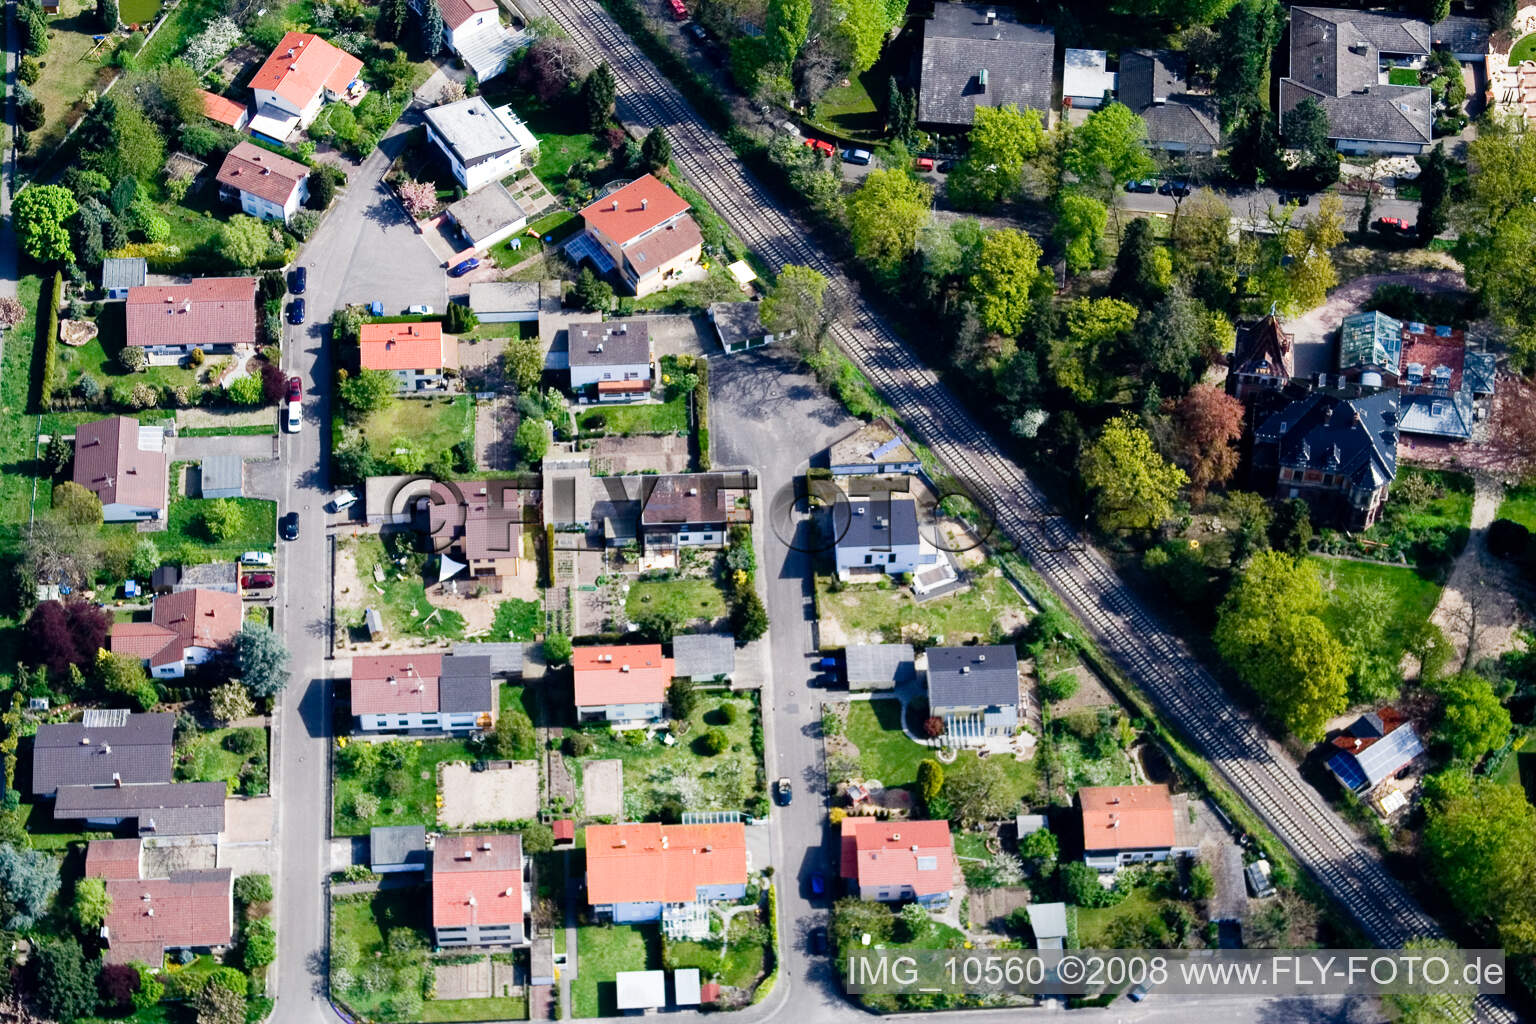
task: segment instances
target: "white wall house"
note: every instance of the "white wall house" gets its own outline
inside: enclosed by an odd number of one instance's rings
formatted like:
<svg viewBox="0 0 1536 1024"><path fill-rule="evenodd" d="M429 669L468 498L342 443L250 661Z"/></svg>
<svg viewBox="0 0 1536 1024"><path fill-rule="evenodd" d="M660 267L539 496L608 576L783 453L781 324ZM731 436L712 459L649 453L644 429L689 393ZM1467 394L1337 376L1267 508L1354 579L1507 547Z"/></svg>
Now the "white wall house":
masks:
<svg viewBox="0 0 1536 1024"><path fill-rule="evenodd" d="M446 159L454 176L468 191L473 192L492 182L501 180L538 160L538 141L509 105L493 108L479 95L428 109L424 114L428 138Z"/></svg>
<svg viewBox="0 0 1536 1024"><path fill-rule="evenodd" d="M877 498L857 498L834 506L832 513L835 549L835 562L839 578L846 580L857 574L878 572L893 576L905 573L915 573L922 567L937 564L940 552L924 542L919 534L915 500L892 495L888 500Z"/></svg>
<svg viewBox="0 0 1536 1024"><path fill-rule="evenodd" d="M250 121L251 131L282 143L294 129L309 126L325 103L360 95L362 87L358 77L363 66L360 60L311 33L288 32L254 76L251 82L258 113Z"/></svg>
<svg viewBox="0 0 1536 1024"><path fill-rule="evenodd" d="M459 734L488 729L494 726L496 707L488 656L463 656L417 653L353 658L350 705L360 730L367 733L397 732Z"/></svg>
<svg viewBox="0 0 1536 1024"><path fill-rule="evenodd" d="M570 386L573 393L600 401L631 401L648 397L652 388L652 355L647 322L638 320L570 324L568 329Z"/></svg>
<svg viewBox="0 0 1536 1024"><path fill-rule="evenodd" d="M286 224L308 198L309 168L303 164L271 152L250 142L240 142L227 154L217 175L222 197L229 201L237 198L244 213L264 220L280 220Z"/></svg>

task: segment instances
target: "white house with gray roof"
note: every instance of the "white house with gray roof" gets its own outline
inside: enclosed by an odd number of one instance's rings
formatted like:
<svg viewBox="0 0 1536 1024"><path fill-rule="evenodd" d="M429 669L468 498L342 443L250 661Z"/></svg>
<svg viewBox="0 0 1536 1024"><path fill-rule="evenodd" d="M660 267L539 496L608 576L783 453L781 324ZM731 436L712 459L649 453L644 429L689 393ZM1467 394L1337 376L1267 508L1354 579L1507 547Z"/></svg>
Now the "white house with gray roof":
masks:
<svg viewBox="0 0 1536 1024"><path fill-rule="evenodd" d="M630 401L649 397L652 385L652 357L648 323L642 320L622 320L596 323L573 323L568 327L570 387L573 393L584 394L599 401Z"/></svg>
<svg viewBox="0 0 1536 1024"><path fill-rule="evenodd" d="M1422 67L1431 50L1432 31L1428 23L1399 13L1383 13L1302 7L1291 8L1289 76L1281 79L1279 93L1282 133L1285 115L1308 97L1317 101L1328 116L1330 138L1341 152L1352 154L1420 154L1432 143L1432 97L1428 87L1391 85L1388 72L1395 67Z"/></svg>
<svg viewBox="0 0 1536 1024"><path fill-rule="evenodd" d="M483 252L521 230L527 223L527 213L499 181L494 181L450 205L445 211L446 215L458 228L469 248Z"/></svg>
<svg viewBox="0 0 1536 1024"><path fill-rule="evenodd" d="M944 720L943 742L952 746L975 745L990 739L1011 737L1019 724L1019 686L1017 653L1011 645L930 648L927 654L927 684L930 714Z"/></svg>
<svg viewBox="0 0 1536 1024"><path fill-rule="evenodd" d="M916 501L902 494L887 497L860 497L834 506L832 517L835 541L835 561L839 579L848 580L859 574L880 573L893 576L917 571L938 561L939 552L924 541L919 532Z"/></svg>
<svg viewBox="0 0 1536 1024"><path fill-rule="evenodd" d="M467 190L472 192L494 181L498 181L535 162L538 157L538 141L509 105L493 108L480 95L425 110L424 117L428 137L447 159L454 176Z"/></svg>

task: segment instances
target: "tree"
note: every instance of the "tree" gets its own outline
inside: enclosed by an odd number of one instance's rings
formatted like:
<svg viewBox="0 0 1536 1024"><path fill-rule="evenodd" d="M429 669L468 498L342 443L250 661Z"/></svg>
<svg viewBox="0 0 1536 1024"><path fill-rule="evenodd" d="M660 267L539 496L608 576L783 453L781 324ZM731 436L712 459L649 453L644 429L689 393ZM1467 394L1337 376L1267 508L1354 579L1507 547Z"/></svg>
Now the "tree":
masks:
<svg viewBox="0 0 1536 1024"><path fill-rule="evenodd" d="M1308 165L1316 166L1326 161L1336 161L1334 150L1329 140L1329 125L1327 113L1315 98L1306 97L1285 113L1282 122L1282 131L1286 144L1291 148L1302 152Z"/></svg>
<svg viewBox="0 0 1536 1024"><path fill-rule="evenodd" d="M59 864L53 857L42 851L18 849L9 842L0 845L0 921L6 929L14 931L31 929L47 912L51 901L60 887Z"/></svg>
<svg viewBox="0 0 1536 1024"><path fill-rule="evenodd" d="M1067 306L1065 337L1053 344L1049 353L1049 365L1057 384L1085 404L1098 404L1113 389L1119 386L1118 379L1108 372L1106 364L1122 347L1126 337L1136 323L1137 311L1134 306L1116 299L1075 299Z"/></svg>
<svg viewBox="0 0 1536 1024"><path fill-rule="evenodd" d="M194 1000L196 1024L244 1024L246 1012L246 988L242 984L237 988L233 980L214 976L208 981ZM429 9L436 10L436 5L432 2Z"/></svg>
<svg viewBox="0 0 1536 1024"><path fill-rule="evenodd" d="M70 1022L89 1015L97 1008L97 961L87 961L79 944L68 939L54 939L42 942L34 952L36 985L35 993L41 1008L47 1016L62 1022Z"/></svg>
<svg viewBox="0 0 1536 1024"><path fill-rule="evenodd" d="M918 232L929 219L933 195L931 186L914 178L904 170L882 169L870 173L863 184L847 200L850 239L857 255L878 271L890 273L914 251Z"/></svg>
<svg viewBox="0 0 1536 1024"><path fill-rule="evenodd" d="M216 720L227 723L250 716L255 712L254 704L245 688L238 683L230 682L213 689L210 694L210 710Z"/></svg>
<svg viewBox="0 0 1536 1024"><path fill-rule="evenodd" d="M700 739L700 745L705 753L710 756L717 756L725 752L729 747L730 742L728 735L722 730L715 727L705 732Z"/></svg>
<svg viewBox="0 0 1536 1024"><path fill-rule="evenodd" d="M436 0L426 0L422 13L422 41L427 55L430 59L443 51L446 41L446 30L441 10Z"/></svg>
<svg viewBox="0 0 1536 1024"><path fill-rule="evenodd" d="M113 124L114 144L112 151L99 159L100 168L114 180L126 174L142 181L152 180L160 171L165 162L165 141L159 130L145 115L139 107L131 103L118 104Z"/></svg>
<svg viewBox="0 0 1536 1024"><path fill-rule="evenodd" d="M1041 828L1019 839L1018 847L1020 855L1035 873L1043 875L1051 871L1056 863L1059 853L1059 844L1056 835L1047 828Z"/></svg>
<svg viewBox="0 0 1536 1024"><path fill-rule="evenodd" d="M69 464L73 457L73 446L66 438L62 431L55 431L51 436L44 453L43 463L50 477L58 477Z"/></svg>
<svg viewBox="0 0 1536 1024"><path fill-rule="evenodd" d="M266 259L272 245L271 228L259 219L242 214L230 216L219 231L218 247L227 261L236 268L247 269L255 268Z"/></svg>
<svg viewBox="0 0 1536 1024"><path fill-rule="evenodd" d="M583 267L571 296L582 309L605 312L613 306L614 293L612 287L609 283L593 273L590 267Z"/></svg>
<svg viewBox="0 0 1536 1024"><path fill-rule="evenodd" d="M1131 416L1123 415L1108 423L1093 444L1084 451L1079 465L1084 485L1094 494L1094 505L1100 528L1109 531L1154 529L1171 515L1174 500L1187 479L1184 471L1168 463L1157 453L1147 432Z"/></svg>
<svg viewBox="0 0 1536 1024"><path fill-rule="evenodd" d="M1058 200L1058 215L1054 231L1056 240L1062 247L1068 272L1077 275L1100 266L1103 260L1103 238L1107 223L1107 211L1103 203L1091 196L1070 192L1062 192Z"/></svg>
<svg viewBox="0 0 1536 1024"><path fill-rule="evenodd" d="M1409 628L1404 638L1404 649L1418 661L1418 674L1421 684L1431 684L1440 677L1455 654L1455 648L1438 625L1426 619Z"/></svg>
<svg viewBox="0 0 1536 1024"><path fill-rule="evenodd" d="M1223 116L1230 123L1239 111L1258 109L1260 92L1268 88L1270 55L1279 42L1285 25L1285 14L1277 0L1239 0L1228 12L1218 28L1220 61L1215 74L1216 95L1220 97ZM1266 117L1273 117L1266 111L1262 111Z"/></svg>
<svg viewBox="0 0 1536 1024"><path fill-rule="evenodd" d="M807 41L812 13L811 0L770 0L767 6L763 35L766 45L766 58L787 68L792 66Z"/></svg>
<svg viewBox="0 0 1536 1024"><path fill-rule="evenodd" d="M1526 799L1522 789L1485 777L1475 777L1454 769L1425 780L1425 821L1422 837L1424 857L1448 904L1456 907L1469 922L1491 924L1502 946L1514 953L1529 953L1536 945L1536 889L1530 882L1536 875L1536 809Z"/></svg>
<svg viewBox="0 0 1536 1024"><path fill-rule="evenodd" d="M1242 404L1222 390L1212 385L1198 384L1189 391L1175 409L1180 447L1189 472L1192 497L1197 503L1203 500L1206 491L1210 486L1224 484L1237 468L1239 453L1236 444L1241 438L1244 413Z"/></svg>
<svg viewBox="0 0 1536 1024"><path fill-rule="evenodd" d="M65 522L77 526L100 526L103 521L102 503L95 493L72 481L66 481L54 486L52 496L52 512Z"/></svg>
<svg viewBox="0 0 1536 1024"><path fill-rule="evenodd" d="M1039 684L1040 695L1043 700L1051 703L1067 700L1075 694L1079 685L1077 675L1070 671L1063 671L1051 675L1041 680Z"/></svg>
<svg viewBox="0 0 1536 1024"><path fill-rule="evenodd" d="M309 178L309 194L306 204L312 210L322 211L328 208L334 199L337 188L335 180L328 174L323 172L311 174Z"/></svg>
<svg viewBox="0 0 1536 1024"><path fill-rule="evenodd" d="M1016 801L1009 787L1007 769L999 758L967 759L949 767L944 780L943 794L951 807L951 818L966 826L997 819L1013 813Z"/></svg>
<svg viewBox="0 0 1536 1024"><path fill-rule="evenodd" d="M1043 251L1030 235L1017 229L1005 228L989 232L983 237L976 270L969 283L977 298L978 314L986 329L1007 335L1016 335L1022 331L1033 305L1035 288L1045 272L1038 265Z"/></svg>
<svg viewBox="0 0 1536 1024"><path fill-rule="evenodd" d="M1012 199L1022 188L1024 171L1029 161L1039 156L1047 141L1040 112L1032 108L1021 113L1015 103L999 107L977 106L969 136L970 152L951 172L946 185L946 192L959 207L974 209L985 208L999 201Z"/></svg>
<svg viewBox="0 0 1536 1024"><path fill-rule="evenodd" d="M1436 731L1437 738L1449 747L1453 757L1472 764L1505 742L1511 728L1510 715L1487 680L1470 672L1462 672L1434 682L1433 689L1440 701L1440 718Z"/></svg>
<svg viewBox="0 0 1536 1024"><path fill-rule="evenodd" d="M1167 250L1158 244L1152 235L1150 221L1139 217L1127 226L1116 257L1114 273L1109 286L1110 293L1142 308L1149 308L1162 299L1171 284L1172 262Z"/></svg>
<svg viewBox="0 0 1536 1024"><path fill-rule="evenodd" d="M98 650L95 657L94 676L99 687L108 694L129 698L140 711L149 711L159 700L159 694L145 672L142 659L137 656Z"/></svg>
<svg viewBox="0 0 1536 1024"><path fill-rule="evenodd" d="M1269 533L1271 546L1292 555L1300 555L1306 552L1313 534L1310 518L1310 508L1303 499L1293 498L1278 504L1275 511Z"/></svg>
<svg viewBox="0 0 1536 1024"><path fill-rule="evenodd" d="M272 629L262 624L247 620L236 637L235 650L241 673L242 682L254 697L273 697L285 687L289 679L288 653Z"/></svg>
<svg viewBox="0 0 1536 1024"><path fill-rule="evenodd" d="M132 998L132 1006L135 1011L141 1011L157 1005L164 996L164 985L151 973L146 965L137 963L130 965L139 973L139 985Z"/></svg>
<svg viewBox="0 0 1536 1024"><path fill-rule="evenodd" d="M1071 135L1062 158L1064 168L1078 179L1083 186L1093 191L1107 204L1113 200L1123 182L1146 177L1156 169L1145 148L1146 126L1142 118L1118 101L1095 109Z"/></svg>
<svg viewBox="0 0 1536 1024"><path fill-rule="evenodd" d="M1212 868L1202 859L1192 867L1189 880L1189 893L1191 898L1198 901L1202 901L1210 899L1214 893L1214 876Z"/></svg>
<svg viewBox="0 0 1536 1024"><path fill-rule="evenodd" d="M246 971L254 973L263 969L275 961L276 947L275 929L270 918L260 918L249 922L244 926L241 949L241 961Z"/></svg>
<svg viewBox="0 0 1536 1024"><path fill-rule="evenodd" d="M206 537L216 543L223 543L239 535L245 526L245 516L244 509L236 499L223 498L205 502L199 512L200 526Z"/></svg>
<svg viewBox="0 0 1536 1024"><path fill-rule="evenodd" d="M776 334L793 332L802 348L817 348L829 324L826 314L825 299L828 279L819 272L806 266L790 265L782 269L772 292L761 301L759 314L765 327Z"/></svg>
<svg viewBox="0 0 1536 1024"><path fill-rule="evenodd" d="M384 409L396 401L396 379L392 373L382 370L363 370L340 383L338 394L342 404L358 417Z"/></svg>
<svg viewBox="0 0 1536 1024"><path fill-rule="evenodd" d="M1416 228L1419 245L1427 246L1437 236L1446 230L1449 223L1450 201L1448 160L1444 152L1443 144L1437 144L1423 163L1418 180L1421 198Z"/></svg>
<svg viewBox="0 0 1536 1024"><path fill-rule="evenodd" d="M125 1014L135 1007L135 1000L142 985L142 978L138 968L130 964L103 964L98 975L98 983L104 1011ZM103 880L93 879L99 883Z"/></svg>
<svg viewBox="0 0 1536 1024"><path fill-rule="evenodd" d="M1220 654L1269 707L1303 742L1321 738L1326 722L1346 708L1348 657L1341 643L1317 616L1324 604L1320 582L1311 565L1274 551L1256 554L1221 606L1213 638Z"/></svg>
<svg viewBox="0 0 1536 1024"><path fill-rule="evenodd" d="M260 375L246 374L231 382L225 389L225 393L230 400L236 404L244 406L256 406L261 404L265 396L265 389Z"/></svg>
<svg viewBox="0 0 1536 1024"><path fill-rule="evenodd" d="M65 225L79 208L76 198L63 186L31 184L15 195L12 205L12 220L22 251L33 260L44 265L70 263L74 258L71 248L71 236Z"/></svg>
<svg viewBox="0 0 1536 1024"><path fill-rule="evenodd" d="M679 721L686 721L691 718L697 707L698 697L693 680L685 678L672 680L667 689L667 702L671 710L673 718Z"/></svg>
<svg viewBox="0 0 1536 1024"><path fill-rule="evenodd" d="M519 711L503 712L497 723L494 733L494 749L499 758L510 759L529 756L529 752L537 751L537 740L532 722L526 713Z"/></svg>
<svg viewBox="0 0 1536 1024"><path fill-rule="evenodd" d="M375 30L381 40L397 40L402 38L409 19L409 0L382 0L379 9L379 15L375 23Z"/></svg>
<svg viewBox="0 0 1536 1024"><path fill-rule="evenodd" d="M1227 156L1228 171L1237 182L1250 186L1268 180L1284 169L1278 155L1281 148L1272 113L1256 103L1250 103L1238 113Z"/></svg>
<svg viewBox="0 0 1536 1024"><path fill-rule="evenodd" d="M918 794L925 807L929 807L942 791L945 779L943 767L939 762L931 758L925 758L918 764L917 780Z"/></svg>
<svg viewBox="0 0 1536 1024"><path fill-rule="evenodd" d="M64 672L70 665L85 666L94 662L97 652L105 643L111 623L110 614L104 609L85 601L64 602L50 600L41 602L33 609L25 628L29 659L47 666L53 672Z"/></svg>
<svg viewBox="0 0 1536 1024"><path fill-rule="evenodd" d="M126 346L118 353L118 361L120 366L129 373L139 372L147 367L148 363L147 353L142 348L134 346Z"/></svg>
<svg viewBox="0 0 1536 1024"><path fill-rule="evenodd" d="M582 84L580 94L585 111L589 130L595 134L602 132L612 118L616 94L616 80L612 70L605 60L587 75Z"/></svg>
<svg viewBox="0 0 1536 1024"><path fill-rule="evenodd" d="M525 416L517 427L514 436L514 446L521 462L531 466L538 464L547 452L549 444L549 431L545 420Z"/></svg>
<svg viewBox="0 0 1536 1024"><path fill-rule="evenodd" d="M1236 336L1229 321L1222 314L1213 314L1180 284L1174 286L1156 306L1143 314L1138 323L1138 346L1144 368L1143 381L1174 393L1182 392L1197 379L1207 363L1232 350Z"/></svg>
<svg viewBox="0 0 1536 1024"><path fill-rule="evenodd" d="M747 586L737 593L733 605L730 618L732 630L736 643L740 645L757 640L765 634L769 624L766 610L755 590Z"/></svg>
<svg viewBox="0 0 1536 1024"><path fill-rule="evenodd" d="M556 665L564 664L570 661L572 654L572 644L569 636L557 633L548 635L543 644L543 649L546 660L549 664Z"/></svg>
<svg viewBox="0 0 1536 1024"><path fill-rule="evenodd" d="M198 124L205 116L204 99L198 74L184 63L174 62L157 69L150 89L145 90L146 101L151 107L154 119L169 130L184 124Z"/></svg>
<svg viewBox="0 0 1536 1024"><path fill-rule="evenodd" d="M544 361L542 352L537 339L509 339L502 357L504 374L521 394L535 394L542 377Z"/></svg>
<svg viewBox="0 0 1536 1024"><path fill-rule="evenodd" d="M117 0L97 0L97 9L98 25L104 33L112 33L117 29L119 22L119 10Z"/></svg>
<svg viewBox="0 0 1536 1024"><path fill-rule="evenodd" d="M1340 606L1350 609L1350 614L1337 631L1350 659L1349 696L1352 703L1373 703L1390 699L1396 695L1403 681L1398 665L1400 658L1388 642L1387 631L1396 619L1396 608L1391 593L1379 582L1350 584L1341 590L1338 600Z"/></svg>
<svg viewBox="0 0 1536 1024"><path fill-rule="evenodd" d="M83 935L90 937L97 936L112 907L112 901L106 890L104 878L86 877L76 881L74 900L71 911L73 919Z"/></svg>
<svg viewBox="0 0 1536 1024"><path fill-rule="evenodd" d="M642 144L641 155L646 166L652 170L660 170L666 168L670 162L672 152L671 145L662 127L655 127L647 134Z"/></svg>
<svg viewBox="0 0 1536 1024"><path fill-rule="evenodd" d="M333 339L340 342L354 343L358 341L361 327L365 320L365 311L362 306L348 305L333 312L330 322Z"/></svg>
<svg viewBox="0 0 1536 1024"><path fill-rule="evenodd" d="M404 179L396 185L396 190L407 213L414 219L421 219L433 211L437 205L436 187L429 181L420 181L412 179Z"/></svg>

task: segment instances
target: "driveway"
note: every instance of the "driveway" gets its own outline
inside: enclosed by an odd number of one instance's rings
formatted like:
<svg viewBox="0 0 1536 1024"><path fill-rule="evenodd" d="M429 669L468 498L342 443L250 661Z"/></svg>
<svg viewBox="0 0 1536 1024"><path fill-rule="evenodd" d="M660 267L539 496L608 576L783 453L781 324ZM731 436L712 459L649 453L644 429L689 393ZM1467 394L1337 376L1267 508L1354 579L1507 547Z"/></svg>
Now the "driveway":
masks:
<svg viewBox="0 0 1536 1024"><path fill-rule="evenodd" d="M1402 284L1421 292L1438 292L1460 290L1466 287L1464 277L1454 271L1423 271L1409 273L1370 275L1353 279L1330 293L1323 304L1286 323L1286 329L1295 335L1295 373L1297 377L1311 377L1320 372L1336 372L1335 335L1344 317L1360 310L1378 286L1386 284Z"/></svg>
<svg viewBox="0 0 1536 1024"><path fill-rule="evenodd" d="M649 329L653 348L657 357L665 355L717 355L721 353L716 334L707 314L700 313L695 315L662 315L649 318Z"/></svg>
<svg viewBox="0 0 1536 1024"><path fill-rule="evenodd" d="M242 436L176 437L172 448L173 458L177 460L202 460L213 456L236 455L244 459L273 459L277 439L271 435Z"/></svg>

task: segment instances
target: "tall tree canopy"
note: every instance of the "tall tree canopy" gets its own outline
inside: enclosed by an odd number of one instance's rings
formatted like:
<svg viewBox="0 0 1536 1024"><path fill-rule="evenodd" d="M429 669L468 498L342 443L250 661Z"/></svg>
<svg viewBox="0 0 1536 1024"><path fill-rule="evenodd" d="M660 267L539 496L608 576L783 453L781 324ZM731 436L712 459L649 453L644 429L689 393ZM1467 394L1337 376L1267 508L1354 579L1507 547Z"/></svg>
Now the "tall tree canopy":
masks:
<svg viewBox="0 0 1536 1024"><path fill-rule="evenodd" d="M1078 179L1079 183L1107 201L1117 195L1123 182L1145 177L1156 169L1145 148L1146 126L1142 118L1123 104L1117 102L1104 105L1090 113L1081 125L1072 131L1063 156L1063 166Z"/></svg>
<svg viewBox="0 0 1536 1024"><path fill-rule="evenodd" d="M981 208L996 202L1013 198L1021 188L1026 164L1040 154L1047 141L1040 113L1032 108L1021 112L1014 103L999 107L977 107L969 135L970 149L966 157L952 171L946 184L947 194L960 206L970 208Z"/></svg>
<svg viewBox="0 0 1536 1024"><path fill-rule="evenodd" d="M1185 473L1159 456L1146 431L1131 416L1120 416L1108 423L1095 441L1082 453L1080 468L1084 485L1092 492L1096 516L1101 528L1107 531L1154 529L1171 515L1174 500L1187 480Z"/></svg>
<svg viewBox="0 0 1536 1024"><path fill-rule="evenodd" d="M1221 389L1207 384L1196 384L1179 403L1176 412L1180 450L1189 469L1191 491L1198 502L1209 487L1225 483L1237 468L1239 454L1236 444L1241 437L1244 411L1241 403Z"/></svg>
<svg viewBox="0 0 1536 1024"><path fill-rule="evenodd" d="M1459 760L1475 762L1490 751L1502 745L1508 737L1511 726L1511 714L1502 704L1489 681L1471 672L1462 672L1434 682L1433 689L1441 701L1440 718L1436 730L1436 737L1448 746L1453 756Z"/></svg>
<svg viewBox="0 0 1536 1024"><path fill-rule="evenodd" d="M32 184L15 194L12 207L12 219L23 252L36 262L47 264L70 262L73 258L70 233L66 225L78 210L78 204L72 193L63 186Z"/></svg>
<svg viewBox="0 0 1536 1024"><path fill-rule="evenodd" d="M1423 853L1433 875L1443 888L1447 900L1474 922L1491 924L1501 944L1511 953L1529 953L1536 949L1536 887L1530 883L1536 876L1536 811L1520 787L1452 770L1426 780Z"/></svg>
<svg viewBox="0 0 1536 1024"><path fill-rule="evenodd" d="M987 329L1004 335L1016 335L1022 330L1033 300L1034 289L1043 272L1039 266L1042 250L1030 235L1017 229L1007 228L988 232L982 240L975 273L970 280L976 296L979 316Z"/></svg>
<svg viewBox="0 0 1536 1024"><path fill-rule="evenodd" d="M870 173L862 186L849 197L847 204L851 241L859 257L886 273L895 270L915 249L918 232L928 221L933 198L933 188L902 170L882 169Z"/></svg>

